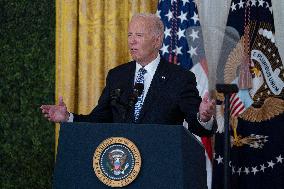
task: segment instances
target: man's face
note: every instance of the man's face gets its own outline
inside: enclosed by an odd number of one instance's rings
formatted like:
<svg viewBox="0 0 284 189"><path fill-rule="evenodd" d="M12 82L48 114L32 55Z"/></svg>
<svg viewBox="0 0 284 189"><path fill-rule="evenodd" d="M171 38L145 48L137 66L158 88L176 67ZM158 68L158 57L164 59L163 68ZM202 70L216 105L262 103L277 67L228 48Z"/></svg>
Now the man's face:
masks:
<svg viewBox="0 0 284 189"><path fill-rule="evenodd" d="M132 19L129 25L128 32L128 45L130 52L131 55L133 59L134 60L138 62L143 66L147 65L149 63L156 58L158 52L159 44L159 37L158 37L154 35L153 34L149 28L152 27L149 22L151 22L142 17L137 17L133 19Z"/></svg>

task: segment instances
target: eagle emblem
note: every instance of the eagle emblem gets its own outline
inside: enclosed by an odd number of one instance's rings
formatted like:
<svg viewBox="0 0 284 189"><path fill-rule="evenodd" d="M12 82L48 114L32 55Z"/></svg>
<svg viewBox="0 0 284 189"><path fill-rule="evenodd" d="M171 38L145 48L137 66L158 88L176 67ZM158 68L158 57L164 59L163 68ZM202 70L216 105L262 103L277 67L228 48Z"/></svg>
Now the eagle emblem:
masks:
<svg viewBox="0 0 284 189"><path fill-rule="evenodd" d="M117 175L124 174L125 170L129 167L129 163L126 163L127 155L123 150L117 149L113 149L115 150L110 151L108 155L109 161L109 165L108 163L110 170L114 173L112 174Z"/></svg>
<svg viewBox="0 0 284 189"><path fill-rule="evenodd" d="M240 90L238 94L232 95L230 101L232 102L231 107L231 126L235 135L231 139L232 145L239 146L248 145L249 147L261 149L268 140L268 136L252 134L249 136L241 136L237 134L238 121L238 117L251 122L260 122L272 119L276 116L282 114L284 110L283 90L284 86L284 75L282 62L275 43L274 35L272 31L272 25L261 23L258 28L250 27L253 31L250 33L256 33L255 41L251 48L250 56L251 62L250 67L250 71L252 78L252 88L245 90ZM238 83L240 68L242 62L245 56L245 39L243 35L229 55L224 68L224 83ZM216 108L217 111L216 116L218 124L217 132L222 133L224 129L223 106L218 104ZM219 101L223 101L223 96L219 93L217 97ZM252 21L250 25L253 26L258 25ZM234 103L238 105L234 108L232 104Z"/></svg>

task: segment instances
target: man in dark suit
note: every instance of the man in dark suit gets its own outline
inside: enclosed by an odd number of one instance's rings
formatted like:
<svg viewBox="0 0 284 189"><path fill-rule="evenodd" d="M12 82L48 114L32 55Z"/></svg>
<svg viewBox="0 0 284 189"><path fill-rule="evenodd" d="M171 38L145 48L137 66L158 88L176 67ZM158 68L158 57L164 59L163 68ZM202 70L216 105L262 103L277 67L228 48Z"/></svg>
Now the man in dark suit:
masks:
<svg viewBox="0 0 284 189"><path fill-rule="evenodd" d="M78 115L73 113L69 113L61 97L58 105L45 105L41 106L42 112L50 121L59 122L69 121L82 122L108 123L112 122L119 123L167 124L178 125L182 125L185 119L189 124L189 129L194 133L198 135L205 135L212 134L212 130L213 116L215 104L214 100L209 100L208 93L202 101L199 95L196 86L196 79L192 72L184 70L178 66L167 62L160 57L159 52L163 39L164 27L162 22L156 15L150 14L138 14L133 16L128 29L128 42L130 53L134 61L119 66L109 71L106 81L106 85L100 98L98 104L89 115Z"/></svg>

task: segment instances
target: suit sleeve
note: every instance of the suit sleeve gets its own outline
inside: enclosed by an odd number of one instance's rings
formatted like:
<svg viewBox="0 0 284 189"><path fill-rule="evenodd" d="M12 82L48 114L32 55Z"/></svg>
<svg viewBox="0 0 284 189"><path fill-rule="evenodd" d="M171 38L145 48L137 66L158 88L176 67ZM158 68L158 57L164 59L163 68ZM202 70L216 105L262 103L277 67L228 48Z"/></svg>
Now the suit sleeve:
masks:
<svg viewBox="0 0 284 189"><path fill-rule="evenodd" d="M109 71L106 81L106 85L99 99L98 104L91 112L90 114L86 115L80 115L74 114L74 122L84 122L103 123L111 123L113 120L111 108L110 103L110 95L111 75L111 71Z"/></svg>
<svg viewBox="0 0 284 189"><path fill-rule="evenodd" d="M201 98L197 89L197 85L195 77L193 73L191 72L187 72L186 81L182 83L184 83L184 84L181 89L180 96L180 100L179 105L181 110L184 114L185 119L188 123L188 129L193 133L199 136L208 136L213 134L213 132L214 131L205 129L198 121L197 116L198 111L199 113L199 106L201 102Z"/></svg>

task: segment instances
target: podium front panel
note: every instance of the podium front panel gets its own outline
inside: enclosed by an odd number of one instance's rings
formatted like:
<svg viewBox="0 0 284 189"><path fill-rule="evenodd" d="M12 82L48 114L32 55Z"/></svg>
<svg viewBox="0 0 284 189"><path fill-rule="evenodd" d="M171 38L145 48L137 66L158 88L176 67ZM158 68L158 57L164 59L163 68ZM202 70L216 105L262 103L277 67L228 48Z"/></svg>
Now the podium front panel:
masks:
<svg viewBox="0 0 284 189"><path fill-rule="evenodd" d="M102 124L80 123L65 123L61 125L59 142L53 184L53 188L61 189L83 189L94 188L103 189L112 188L100 182L95 173L93 167L93 160L94 152L101 142L110 137L123 137L128 139L134 143L138 148L142 159L142 163L140 171L136 179L132 183L122 188L133 189L188 189L186 188L202 189L206 188L206 176L204 150L200 143L182 126L170 125L150 125L128 124Z"/></svg>

